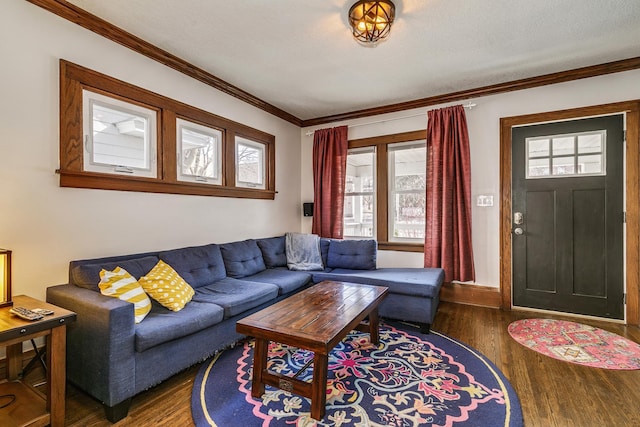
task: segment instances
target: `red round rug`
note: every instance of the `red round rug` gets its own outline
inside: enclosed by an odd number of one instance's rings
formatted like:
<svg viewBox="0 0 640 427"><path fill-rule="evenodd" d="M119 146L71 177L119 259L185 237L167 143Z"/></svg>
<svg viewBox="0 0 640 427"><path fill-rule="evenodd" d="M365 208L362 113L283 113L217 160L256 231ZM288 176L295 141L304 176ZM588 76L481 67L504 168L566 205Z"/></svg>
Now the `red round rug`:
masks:
<svg viewBox="0 0 640 427"><path fill-rule="evenodd" d="M640 345L632 341L613 333L587 325L567 321L547 319L523 319L511 323L508 328L510 335L519 343L533 350L550 357L564 361L593 367L617 370L633 370L640 369Z"/></svg>

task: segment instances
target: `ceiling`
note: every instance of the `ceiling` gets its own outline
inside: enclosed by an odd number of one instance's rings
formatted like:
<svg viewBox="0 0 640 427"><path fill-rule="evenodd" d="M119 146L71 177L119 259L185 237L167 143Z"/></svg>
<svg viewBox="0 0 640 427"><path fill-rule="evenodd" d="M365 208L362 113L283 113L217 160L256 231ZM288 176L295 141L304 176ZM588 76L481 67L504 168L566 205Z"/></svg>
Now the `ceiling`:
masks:
<svg viewBox="0 0 640 427"><path fill-rule="evenodd" d="M629 58L640 57L640 0L395 0L396 19L389 38L374 48L363 47L353 39L347 24L347 11L356 0L134 0L68 0L73 4L196 66L303 121L415 100Z"/></svg>

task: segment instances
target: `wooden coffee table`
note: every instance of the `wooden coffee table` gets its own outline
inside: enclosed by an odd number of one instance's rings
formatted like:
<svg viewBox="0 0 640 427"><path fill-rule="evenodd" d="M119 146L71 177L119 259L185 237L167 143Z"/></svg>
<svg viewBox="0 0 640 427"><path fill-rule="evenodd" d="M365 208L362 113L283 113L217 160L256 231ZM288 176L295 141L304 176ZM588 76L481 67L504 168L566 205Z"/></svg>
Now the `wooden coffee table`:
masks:
<svg viewBox="0 0 640 427"><path fill-rule="evenodd" d="M387 287L364 285L330 281L323 281L301 292L238 321L236 327L237 332L255 337L252 396L259 399L264 393L267 384L311 399L311 417L320 421L325 415L328 356L330 351L353 329L369 332L371 343L378 344L378 305L387 295ZM306 370L311 362L292 377L268 371L267 366L268 341L277 342L314 352L312 382L308 382L297 379L298 374ZM368 324L361 323L368 315L369 319Z"/></svg>

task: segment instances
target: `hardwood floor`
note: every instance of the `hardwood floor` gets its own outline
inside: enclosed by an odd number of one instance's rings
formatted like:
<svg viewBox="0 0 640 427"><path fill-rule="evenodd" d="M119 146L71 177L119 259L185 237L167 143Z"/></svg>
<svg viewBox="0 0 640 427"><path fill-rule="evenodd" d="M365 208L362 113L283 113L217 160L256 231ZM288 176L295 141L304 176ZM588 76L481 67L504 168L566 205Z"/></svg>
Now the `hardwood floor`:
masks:
<svg viewBox="0 0 640 427"><path fill-rule="evenodd" d="M526 427L547 427L640 426L640 371L616 371L590 368L564 362L543 356L516 343L508 334L507 327L512 321L529 317L564 318L525 312L505 312L493 309L441 302L433 329L448 335L470 345L488 357L508 378L520 398ZM113 426L193 426L190 409L190 399L193 382L200 365L196 365L134 398L129 416ZM104 417L102 406L98 402L72 386L67 387L66 426L107 426L111 425ZM565 318L608 330L640 343L640 329L612 323L570 318ZM28 374L26 380L36 382L42 379L42 372L39 367Z"/></svg>

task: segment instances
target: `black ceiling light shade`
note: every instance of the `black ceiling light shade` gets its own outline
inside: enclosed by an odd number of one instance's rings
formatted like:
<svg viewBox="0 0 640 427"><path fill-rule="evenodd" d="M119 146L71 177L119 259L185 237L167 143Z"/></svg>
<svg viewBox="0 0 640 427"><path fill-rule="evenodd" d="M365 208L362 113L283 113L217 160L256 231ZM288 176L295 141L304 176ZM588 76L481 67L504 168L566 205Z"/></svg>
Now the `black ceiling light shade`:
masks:
<svg viewBox="0 0 640 427"><path fill-rule="evenodd" d="M349 20L353 35L359 42L365 45L374 46L389 36L391 27L394 21L395 15L395 6L392 1L388 0L378 1L369 1L359 0L349 9Z"/></svg>

